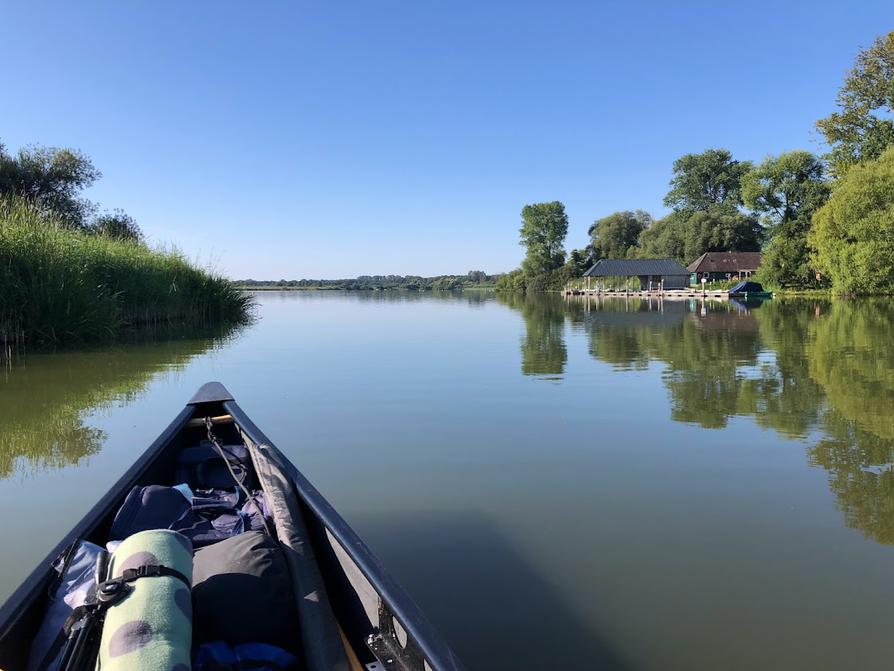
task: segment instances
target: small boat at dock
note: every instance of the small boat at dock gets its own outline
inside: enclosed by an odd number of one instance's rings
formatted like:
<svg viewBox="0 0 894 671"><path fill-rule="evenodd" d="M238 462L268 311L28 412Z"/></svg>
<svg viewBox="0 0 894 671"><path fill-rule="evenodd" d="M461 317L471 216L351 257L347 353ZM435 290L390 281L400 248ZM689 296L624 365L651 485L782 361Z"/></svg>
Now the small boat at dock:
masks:
<svg viewBox="0 0 894 671"><path fill-rule="evenodd" d="M236 666L232 668L283 668L313 671L462 671L463 665L423 613L336 510L289 459L257 427L221 383L205 383L170 424L94 507L75 525L0 608L0 670L13 671L41 668L34 655L43 661L43 668L93 671L98 656L111 655L118 668L147 668L123 662L134 646L146 644L147 622L130 621L129 639L105 639L113 608L135 607L137 591L170 579L186 600L176 599L180 613L186 613L185 664L173 664L174 669L225 668L196 658L197 646L212 657L228 646L241 655L247 650L279 655L277 664ZM271 590L257 575L239 582L229 573L208 576L208 568L200 570L199 561L224 544L239 542L241 547L260 548L282 565L286 589ZM177 540L188 565L187 569L173 570L148 552L136 553L146 560L119 573L112 572L118 550L143 534L161 533ZM91 591L80 610L62 604L65 571L74 552L85 542L108 558L96 565ZM222 623L255 640L246 632L278 629L282 634L272 645L245 647L246 640L201 640L199 632L208 631L202 613L234 620ZM151 497L175 498L185 509L169 526L154 527L146 521ZM295 620L274 617L278 604L252 609L235 592L250 584L256 601L264 593L285 601ZM219 491L236 513L208 518L209 497ZM223 587L226 607L209 610L210 598L203 605L198 582L202 580L208 594ZM47 638L48 612L67 608L64 628ZM232 478L227 487L207 488L206 478ZM46 638L56 646L34 651ZM222 557L239 567L243 557ZM261 539L253 545L240 541L250 537ZM182 616L172 609L171 621Z"/></svg>
<svg viewBox="0 0 894 671"><path fill-rule="evenodd" d="M772 297L772 292L766 291L760 283L751 281L741 281L729 289L728 295L732 298L761 299Z"/></svg>

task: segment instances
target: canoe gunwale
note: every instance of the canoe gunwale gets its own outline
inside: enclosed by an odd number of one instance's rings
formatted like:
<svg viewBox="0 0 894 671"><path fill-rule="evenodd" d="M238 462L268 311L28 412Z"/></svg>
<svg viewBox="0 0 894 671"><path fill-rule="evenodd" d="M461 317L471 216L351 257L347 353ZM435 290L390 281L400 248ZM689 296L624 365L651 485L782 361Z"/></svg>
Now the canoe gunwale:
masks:
<svg viewBox="0 0 894 671"><path fill-rule="evenodd" d="M278 453L300 499L333 537L354 563L377 593L384 608L383 616L390 616L396 619L419 650L431 669L438 671L464 671L465 668L442 638L438 630L431 625L420 608L396 582L364 542L329 502L290 460L283 455L269 438L261 431L235 401L223 401L222 406L233 418L241 430L253 441L273 449ZM384 634L393 634L393 627L389 619L380 628ZM400 660L402 649L392 651Z"/></svg>

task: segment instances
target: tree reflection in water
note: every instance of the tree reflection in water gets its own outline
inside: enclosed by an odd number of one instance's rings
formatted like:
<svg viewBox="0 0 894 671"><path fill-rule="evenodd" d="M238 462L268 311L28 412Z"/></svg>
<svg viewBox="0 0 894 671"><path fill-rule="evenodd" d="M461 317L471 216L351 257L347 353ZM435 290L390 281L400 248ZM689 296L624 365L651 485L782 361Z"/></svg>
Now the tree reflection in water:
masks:
<svg viewBox="0 0 894 671"><path fill-rule="evenodd" d="M643 369L655 361L664 364L663 381L668 391L672 419L711 429L725 427L732 416L745 416L787 438L809 440L809 462L828 471L830 485L848 525L880 543L894 544L894 353L888 344L894 324L894 308L888 302L872 300L774 300L745 307L732 302L666 301L615 298L602 300L535 295L500 297L501 302L521 312L527 330L521 345L523 375L562 375L566 365L565 322L587 334L589 354L619 372Z"/></svg>
<svg viewBox="0 0 894 671"><path fill-rule="evenodd" d="M67 351L29 354L13 363L0 383L0 478L75 464L99 451L106 437L101 430L85 425L84 419L91 412L133 399L141 393L156 373L182 367L194 357L208 351L233 335L233 331L216 331L178 339L134 343L85 351Z"/></svg>
<svg viewBox="0 0 894 671"><path fill-rule="evenodd" d="M539 376L548 379L555 379L563 374L567 358L567 352L564 335L566 306L560 301L552 300L553 296L538 294L498 294L499 301L520 312L525 324L525 334L521 339L521 372L525 375Z"/></svg>

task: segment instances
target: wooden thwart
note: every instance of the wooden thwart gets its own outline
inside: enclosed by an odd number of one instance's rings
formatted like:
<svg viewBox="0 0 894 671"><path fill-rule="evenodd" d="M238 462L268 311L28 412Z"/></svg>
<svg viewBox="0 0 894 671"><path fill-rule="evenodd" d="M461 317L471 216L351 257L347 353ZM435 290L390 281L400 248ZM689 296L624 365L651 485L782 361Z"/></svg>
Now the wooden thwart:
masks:
<svg viewBox="0 0 894 671"><path fill-rule="evenodd" d="M222 415L211 417L212 424L216 425L221 424L231 423L234 421L231 415L227 414L226 415ZM201 427L205 426L205 418L192 418L187 423L187 427Z"/></svg>
<svg viewBox="0 0 894 671"><path fill-rule="evenodd" d="M351 671L365 671L364 667L361 663L343 630L339 624L338 628L346 653Z"/></svg>

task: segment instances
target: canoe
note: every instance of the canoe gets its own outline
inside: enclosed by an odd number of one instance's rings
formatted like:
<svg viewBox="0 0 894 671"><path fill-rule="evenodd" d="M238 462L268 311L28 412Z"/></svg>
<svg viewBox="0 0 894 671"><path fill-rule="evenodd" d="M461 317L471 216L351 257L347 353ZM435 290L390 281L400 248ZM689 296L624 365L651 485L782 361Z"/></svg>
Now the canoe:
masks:
<svg viewBox="0 0 894 671"><path fill-rule="evenodd" d="M15 671L26 667L31 642L48 607L48 590L57 576L51 564L80 538L105 546L114 516L133 486L154 484L173 485L175 463L182 449L197 444L207 433L205 418L212 418L213 430L226 444L245 444L266 496L273 501L274 533L290 564L290 572L296 592L314 596L296 601L299 623L294 638L309 671L364 671L371 669L418 671L459 671L465 667L405 591L393 579L360 538L312 484L254 424L221 383L210 382L202 386L172 422L74 528L61 540L0 609L0 670Z"/></svg>

